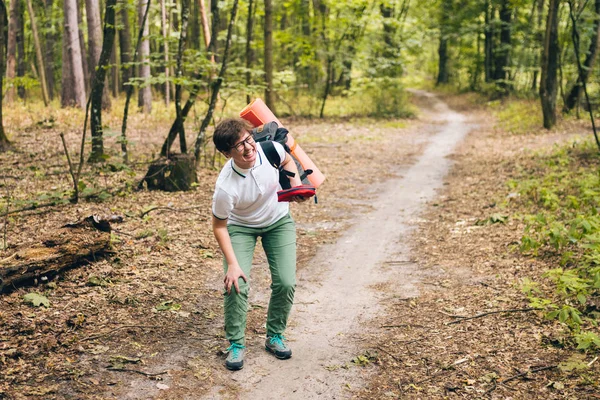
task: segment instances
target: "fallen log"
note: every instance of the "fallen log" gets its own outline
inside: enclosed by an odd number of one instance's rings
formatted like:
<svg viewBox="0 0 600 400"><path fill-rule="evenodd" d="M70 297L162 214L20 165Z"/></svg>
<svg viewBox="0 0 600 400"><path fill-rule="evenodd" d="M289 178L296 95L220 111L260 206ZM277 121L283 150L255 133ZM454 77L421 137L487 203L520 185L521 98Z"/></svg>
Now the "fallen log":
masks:
<svg viewBox="0 0 600 400"><path fill-rule="evenodd" d="M8 257L0 260L0 293L8 292L18 286L32 282L37 279L50 278L71 267L76 266L87 260L93 260L103 255L110 247L110 221L117 221L114 217L102 218L95 216L90 216L79 222L65 225L52 233L41 238L41 243L20 248Z"/></svg>

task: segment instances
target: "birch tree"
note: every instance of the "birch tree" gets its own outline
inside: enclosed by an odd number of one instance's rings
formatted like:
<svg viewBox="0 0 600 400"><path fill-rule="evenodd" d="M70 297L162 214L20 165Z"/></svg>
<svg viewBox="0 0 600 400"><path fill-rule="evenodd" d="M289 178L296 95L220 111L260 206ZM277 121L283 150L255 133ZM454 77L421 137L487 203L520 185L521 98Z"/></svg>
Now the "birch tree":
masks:
<svg viewBox="0 0 600 400"><path fill-rule="evenodd" d="M83 67L82 62L81 45L79 39L79 35L77 9L77 4L76 0L64 0L63 4L65 24L64 23L63 46L63 51L62 96L61 103L63 107L70 106L76 106L85 109L86 105L86 96Z"/></svg>
<svg viewBox="0 0 600 400"><path fill-rule="evenodd" d="M150 77L150 42L148 37L149 35L149 22L144 25L143 39L140 45L140 60L139 73L138 75L141 81L142 86L139 90L138 95L138 105L144 113L150 113L152 108L152 97L151 86L147 82ZM139 0L138 14L140 23L141 25L148 0Z"/></svg>

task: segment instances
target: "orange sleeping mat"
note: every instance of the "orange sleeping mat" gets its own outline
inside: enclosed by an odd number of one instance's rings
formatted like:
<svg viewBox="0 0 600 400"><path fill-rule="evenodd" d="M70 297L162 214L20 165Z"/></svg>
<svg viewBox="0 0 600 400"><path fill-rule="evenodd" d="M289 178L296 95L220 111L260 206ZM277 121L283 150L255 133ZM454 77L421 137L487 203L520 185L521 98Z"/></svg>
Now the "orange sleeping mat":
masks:
<svg viewBox="0 0 600 400"><path fill-rule="evenodd" d="M284 127L281 123L261 99L257 98L245 107L240 113L240 117L250 122L255 127L260 126L268 122L275 121L280 127ZM286 143L292 154L300 163L304 170L310 170L314 171L306 177L314 187L317 188L322 184L325 179L325 177L299 145L294 139L290 133L288 133Z"/></svg>

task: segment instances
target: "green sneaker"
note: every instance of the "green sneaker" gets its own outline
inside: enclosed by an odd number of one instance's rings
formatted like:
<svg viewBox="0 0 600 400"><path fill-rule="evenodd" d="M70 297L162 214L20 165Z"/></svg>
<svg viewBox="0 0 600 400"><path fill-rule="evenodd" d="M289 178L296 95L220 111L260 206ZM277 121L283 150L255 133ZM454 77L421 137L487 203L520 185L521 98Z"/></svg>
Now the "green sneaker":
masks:
<svg viewBox="0 0 600 400"><path fill-rule="evenodd" d="M265 345L266 350L272 353L279 359L288 359L292 356L292 352L285 342L285 336L278 334L271 336L267 336L266 340Z"/></svg>
<svg viewBox="0 0 600 400"><path fill-rule="evenodd" d="M245 346L236 343L232 343L227 349L228 355L226 359L225 364L226 368L230 370L239 370L243 368L244 357L245 353Z"/></svg>

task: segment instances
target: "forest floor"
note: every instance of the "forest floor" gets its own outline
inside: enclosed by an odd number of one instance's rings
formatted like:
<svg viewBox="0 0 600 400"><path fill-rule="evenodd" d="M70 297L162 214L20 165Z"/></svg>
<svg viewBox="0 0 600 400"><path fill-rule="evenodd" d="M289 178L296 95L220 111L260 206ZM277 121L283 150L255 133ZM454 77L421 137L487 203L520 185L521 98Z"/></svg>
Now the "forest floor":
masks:
<svg viewBox="0 0 600 400"><path fill-rule="evenodd" d="M210 398L536 398L599 398L599 361L560 346L561 327L530 311L490 314L469 320L462 318L488 312L529 308L518 286L521 278L540 276L551 261L521 256L515 248L524 229L519 219L503 218L504 223L481 223L496 214L508 215L511 195L507 181L536 161L535 155L588 130L582 122L565 123L560 130L513 133L498 128L492 111L466 96L444 96L450 110L429 95L417 94L412 98L420 110L416 119L384 121L367 119L283 121L328 177L319 192L319 203L292 204L292 211L298 227L298 299L290 320L289 341L295 352L291 360L281 362L265 355L262 347L269 280L263 258L257 255L247 332L249 347L246 369L235 373L224 370L222 319L222 261L210 228L210 203L217 170L203 161L197 188L186 193L132 192L127 184L142 177L149 161L159 150L169 123L159 115L132 115L129 137L134 164L131 170L109 160L108 167L85 167L88 185L104 191L103 199L16 213L3 218L7 257L20 247L37 243L61 226L92 214L123 215L124 223L113 225L112 255L69 270L48 283L20 288L0 296L0 399L187 399ZM58 132L64 132L72 155L78 151L79 115L60 114L42 120L34 110L26 109L7 114L7 126L13 128L16 150L0 155L3 174L2 191L14 210L34 197L41 203L69 189L71 184ZM51 306L34 308L22 301L24 294L35 291L46 295ZM443 146L439 132L447 132L454 120L465 131ZM580 373L556 367L560 362L584 360L591 367ZM439 164L423 165L419 162L440 152ZM420 176L427 193L419 193L418 181L406 181L408 176ZM115 136L107 135L107 149L118 149ZM453 154L445 158L444 149L454 149ZM357 265L365 270L354 276Z"/></svg>

